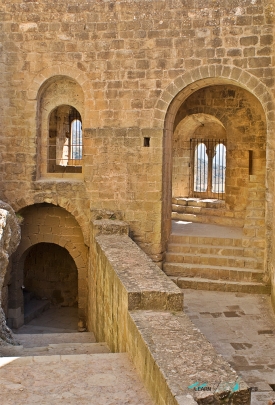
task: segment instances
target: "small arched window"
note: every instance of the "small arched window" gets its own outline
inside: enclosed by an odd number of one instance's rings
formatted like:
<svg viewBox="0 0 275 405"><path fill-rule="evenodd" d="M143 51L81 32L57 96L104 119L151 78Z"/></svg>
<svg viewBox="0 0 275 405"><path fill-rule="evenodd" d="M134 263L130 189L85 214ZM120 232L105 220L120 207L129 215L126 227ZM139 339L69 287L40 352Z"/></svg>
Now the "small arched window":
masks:
<svg viewBox="0 0 275 405"><path fill-rule="evenodd" d="M50 115L49 124L48 153L48 172L53 173L82 173L82 123L80 114L74 107L67 105L61 105L54 109Z"/></svg>
<svg viewBox="0 0 275 405"><path fill-rule="evenodd" d="M215 147L212 162L212 193L224 193L225 191L225 184L226 162L226 147L223 143L218 143Z"/></svg>
<svg viewBox="0 0 275 405"><path fill-rule="evenodd" d="M82 158L82 124L80 120L76 119L72 121L71 125L71 129L70 150L70 159L75 162L80 161Z"/></svg>
<svg viewBox="0 0 275 405"><path fill-rule="evenodd" d="M203 143L198 143L195 148L194 165L194 191L199 192L206 192L208 183L208 157L205 144Z"/></svg>

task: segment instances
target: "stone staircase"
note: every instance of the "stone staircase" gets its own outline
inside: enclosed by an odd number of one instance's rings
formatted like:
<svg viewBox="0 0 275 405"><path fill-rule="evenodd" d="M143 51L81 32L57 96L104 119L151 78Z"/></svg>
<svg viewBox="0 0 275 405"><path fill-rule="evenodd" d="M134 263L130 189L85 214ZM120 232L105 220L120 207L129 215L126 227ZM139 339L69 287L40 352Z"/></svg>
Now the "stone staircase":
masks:
<svg viewBox="0 0 275 405"><path fill-rule="evenodd" d="M24 405L36 404L51 405L73 405L77 404L86 405L90 404L101 405L119 405L123 404L136 405L152 405L153 403L135 370L126 353L111 353L106 343L95 343L94 335L88 332L78 333L19 334L15 336L21 345L18 346L0 346L0 379L1 405L17 404Z"/></svg>
<svg viewBox="0 0 275 405"><path fill-rule="evenodd" d="M229 226L242 227L244 223L244 212L236 212L234 213L226 208L225 201L221 200L213 199L185 198L181 197L174 197L172 200L172 220L191 221L189 222L215 224Z"/></svg>
<svg viewBox="0 0 275 405"><path fill-rule="evenodd" d="M104 353L109 353L110 351L106 343L96 343L93 333L85 332L83 333L67 333L39 334L20 334L16 335L16 339L20 344L17 346L6 346L0 347L0 355L3 357L10 357L17 356L15 357L37 356L66 355L70 355Z"/></svg>
<svg viewBox="0 0 275 405"><path fill-rule="evenodd" d="M191 236L171 234L164 264L164 272L181 288L187 288L209 290L251 293L265 294L270 292L270 287L263 282L263 256L262 251L251 246L247 247L243 246L248 241L241 238L234 238L206 236Z"/></svg>

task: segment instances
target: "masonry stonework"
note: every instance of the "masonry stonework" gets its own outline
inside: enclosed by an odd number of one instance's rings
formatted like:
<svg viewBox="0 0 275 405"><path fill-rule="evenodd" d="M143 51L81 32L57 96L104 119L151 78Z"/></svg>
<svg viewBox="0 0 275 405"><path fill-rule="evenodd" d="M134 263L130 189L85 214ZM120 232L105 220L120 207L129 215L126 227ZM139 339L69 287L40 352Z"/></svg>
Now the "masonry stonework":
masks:
<svg viewBox="0 0 275 405"><path fill-rule="evenodd" d="M23 323L23 298L21 289L24 279L24 265L29 253L40 244L54 244L67 250L77 269L79 319L84 324L93 325L88 311L91 306L90 299L96 295L92 272L96 272L95 241L91 236L91 222L95 220L123 220L129 225L129 235L158 266L162 267L171 230L172 197L189 197L191 161L183 146L192 138L225 138L227 143L227 166L223 213L228 224L242 228L242 246L251 257L260 256L265 287L270 290L275 309L274 154L275 149L274 76L274 47L275 13L273 0L143 0L41 1L17 0L1 2L0 95L0 199L9 204L22 218L22 240L9 265L10 270L5 289L5 311L12 326L17 327ZM71 163L73 138L70 111L76 111L81 122L81 154L77 163ZM66 163L60 161L66 143L68 150ZM55 146L57 153L54 157L48 146Z"/></svg>
<svg viewBox="0 0 275 405"><path fill-rule="evenodd" d="M237 290L241 275L246 280L240 289L270 293L275 311L275 234L274 230L275 92L275 9L273 0L72 0L10 1L2 0L0 7L0 199L12 207L21 223L21 242L1 267L0 302L9 326L18 329L24 322L24 284L40 298L50 298L55 305L77 305L81 329L93 330L98 340L106 340L113 351L128 351L157 404L206 403L219 398L188 398L188 380L183 388L175 389L169 374L172 366L177 368L183 347L190 359L185 339L198 342L200 347L207 343L202 336L194 331L182 309L182 293L161 270L167 257L171 232L172 200L192 197L192 156L185 146L192 139L226 139L226 178L222 206L216 219L203 213L205 223L225 224L240 229L240 239L224 238L222 246L216 238L208 238L210 246L201 248L212 252L218 250L220 269L214 276L219 279L206 288ZM224 379L233 377L233 370L211 351L211 369L206 377L218 381L222 369ZM177 328L179 343L167 363L162 363L166 350L155 326L156 321L169 342L173 342L173 327ZM197 249L199 238L188 236L182 249ZM79 123L78 146L76 155L73 123L76 117ZM206 373L200 367L203 352L193 359L199 364L194 373ZM250 402L244 383L240 392L244 404ZM179 365L179 375L186 376L186 365L182 359ZM242 267L242 271L226 269L224 263ZM218 261L208 256L203 259L208 266ZM230 258L234 250L243 254L241 258ZM177 275L177 284L184 287L184 280ZM237 394L232 403L241 401Z"/></svg>

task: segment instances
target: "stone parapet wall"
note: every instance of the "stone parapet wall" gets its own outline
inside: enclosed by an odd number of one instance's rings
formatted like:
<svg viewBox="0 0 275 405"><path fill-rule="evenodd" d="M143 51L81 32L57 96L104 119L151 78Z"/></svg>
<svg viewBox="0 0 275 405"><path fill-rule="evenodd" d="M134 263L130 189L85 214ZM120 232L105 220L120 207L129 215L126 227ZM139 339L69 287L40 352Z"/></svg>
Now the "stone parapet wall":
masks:
<svg viewBox="0 0 275 405"><path fill-rule="evenodd" d="M88 314L88 326L95 334L99 341L106 341L113 351L126 351L127 331L123 329L127 326L127 316L128 310L145 309L171 310L178 311L183 309L183 296L180 290L166 276L127 235L129 226L118 220L95 220L92 226L94 231L92 239L91 264L89 275L89 285L92 286Z"/></svg>
<svg viewBox="0 0 275 405"><path fill-rule="evenodd" d="M123 221L103 219L93 221L91 237L91 266L89 272L89 285L92 286L93 294L89 297L88 326L95 334L97 341L106 341L113 352L127 352L133 361L147 388L158 405L190 405L198 403L205 404L213 399L217 404L222 403L224 395L228 396L230 404L250 404L250 394L246 385L223 359L217 355L209 343L183 312L183 293L138 247L127 235L128 227ZM213 391L197 392L187 387L201 380L206 381ZM238 382L238 390L234 394L232 389Z"/></svg>
<svg viewBox="0 0 275 405"><path fill-rule="evenodd" d="M199 330L195 327L186 314L181 312L157 311L130 311L128 315L128 342L127 351L143 379L147 388L158 404L165 405L189 405L214 403L221 404L226 400L228 404L250 404L250 392L246 384L223 358L215 352L213 347ZM204 382L208 390L199 390L193 389Z"/></svg>

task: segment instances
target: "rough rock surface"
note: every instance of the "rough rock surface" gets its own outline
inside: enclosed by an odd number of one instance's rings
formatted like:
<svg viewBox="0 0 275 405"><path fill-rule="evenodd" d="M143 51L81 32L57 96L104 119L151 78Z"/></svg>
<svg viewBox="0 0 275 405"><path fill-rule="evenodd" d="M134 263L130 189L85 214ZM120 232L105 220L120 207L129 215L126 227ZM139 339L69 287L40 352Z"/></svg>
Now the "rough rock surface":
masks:
<svg viewBox="0 0 275 405"><path fill-rule="evenodd" d="M18 221L14 212L12 208L7 204L1 201L0 202L0 345L11 344L17 344L12 334L11 330L7 327L4 313L2 307L2 299L1 295L4 280L9 260L9 256L14 252L18 245L20 240L20 227Z"/></svg>

